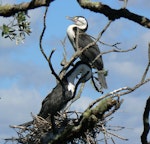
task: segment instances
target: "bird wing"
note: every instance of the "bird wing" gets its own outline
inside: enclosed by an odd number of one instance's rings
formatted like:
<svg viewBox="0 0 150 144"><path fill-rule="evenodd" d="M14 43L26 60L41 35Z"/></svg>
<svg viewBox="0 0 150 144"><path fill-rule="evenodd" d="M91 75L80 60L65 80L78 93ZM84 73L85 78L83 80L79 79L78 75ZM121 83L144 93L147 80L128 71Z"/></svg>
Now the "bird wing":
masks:
<svg viewBox="0 0 150 144"><path fill-rule="evenodd" d="M95 44L91 46L86 50L84 51L80 57L82 61L87 62L91 64L100 53L100 52L99 48L97 44ZM77 46L78 48L76 49L80 49L80 50L84 48L91 43L95 42L94 41L91 37L82 31L79 30L79 34L76 33L76 34L78 38L78 40L76 37ZM102 70L103 68L103 63L102 56L100 56L100 58L99 56L93 64L93 68L94 67L99 70Z"/></svg>
<svg viewBox="0 0 150 144"><path fill-rule="evenodd" d="M92 66L98 70L98 78L100 83L103 88L107 88L107 82L106 84L105 74L103 70L103 63L102 56L99 56L95 61L95 59L100 53L100 51L98 45L95 43L83 52L80 57L81 60L87 63L92 63ZM94 41L91 37L92 36L90 36L84 32L78 29L78 31L76 31L76 37L78 37L78 39L76 39L77 46L79 50L83 49L84 48L91 43L95 42ZM93 62L94 60L94 64Z"/></svg>
<svg viewBox="0 0 150 144"><path fill-rule="evenodd" d="M57 112L64 108L64 107L71 98L72 97L72 93L69 91L68 91L67 87L68 85L63 84L65 85L64 89L65 93L63 96L63 89L61 84L59 83L52 91L52 92L48 94L46 98L43 100L41 109L38 115L44 118L47 118L50 114L54 115L58 113Z"/></svg>

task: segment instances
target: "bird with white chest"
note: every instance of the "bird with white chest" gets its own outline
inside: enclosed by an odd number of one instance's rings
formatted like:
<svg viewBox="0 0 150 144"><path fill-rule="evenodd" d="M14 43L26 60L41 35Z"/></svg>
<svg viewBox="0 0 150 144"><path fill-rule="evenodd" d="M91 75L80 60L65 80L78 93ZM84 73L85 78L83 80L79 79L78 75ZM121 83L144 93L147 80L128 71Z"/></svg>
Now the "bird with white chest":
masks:
<svg viewBox="0 0 150 144"><path fill-rule="evenodd" d="M64 108L67 104L70 101L75 97L77 89L80 83L84 83L89 80L92 76L92 71L90 65L87 64L81 61L79 61L66 73L62 79L53 89L45 98L42 102L42 104L40 112L39 111L38 116L51 121L54 132L56 130L55 125L55 120L54 116ZM30 121L23 124L20 125L22 126L30 126L33 122L34 121ZM78 78L76 77L81 76Z"/></svg>
<svg viewBox="0 0 150 144"><path fill-rule="evenodd" d="M76 91L80 83L84 83L90 79L92 75L92 72L91 67L87 64L86 64L81 61L78 61L69 72L67 72L63 79L62 78L61 83L58 83L54 89L53 89L51 93L47 95L47 97L43 100L41 109L38 115L44 118L47 118L50 114L51 116L55 115L67 105L67 103L75 97ZM75 79L80 75L80 77L75 84Z"/></svg>
<svg viewBox="0 0 150 144"><path fill-rule="evenodd" d="M90 44L92 44L92 45L87 48L87 49L83 51L79 57L82 61L87 63L91 65L96 69L97 69L98 76L98 80L102 88L107 88L106 78L105 77L106 73L104 69L104 65L103 63L102 56L100 56L97 58L96 58L100 53L100 51L98 46L95 42L93 45L92 43L95 41L89 35L85 33L88 27L88 23L85 17L81 16L77 16L73 17L67 17L67 19L71 20L75 23L70 25L69 25L67 29L67 34L70 41L75 51L81 50L88 46Z"/></svg>

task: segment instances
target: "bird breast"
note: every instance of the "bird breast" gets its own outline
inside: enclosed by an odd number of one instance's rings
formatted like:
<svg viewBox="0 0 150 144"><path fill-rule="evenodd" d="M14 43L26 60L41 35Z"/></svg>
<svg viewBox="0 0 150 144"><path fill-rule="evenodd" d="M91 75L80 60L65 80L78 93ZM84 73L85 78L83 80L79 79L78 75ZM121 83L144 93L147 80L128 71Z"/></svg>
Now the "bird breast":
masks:
<svg viewBox="0 0 150 144"><path fill-rule="evenodd" d="M60 83L53 89L51 93L49 93L45 99L44 99L42 103L42 107L38 115L44 118L47 118L49 115L50 114L54 115L58 113L57 112L64 108L68 102L70 99L71 101L72 96L72 92L70 91L68 91L68 83L66 82L64 82L64 87L62 87L62 85Z"/></svg>
<svg viewBox="0 0 150 144"><path fill-rule="evenodd" d="M71 91L73 96L75 89L75 85L74 85L70 82L69 81L68 87L68 91Z"/></svg>
<svg viewBox="0 0 150 144"><path fill-rule="evenodd" d="M76 26L75 25L71 25L69 26L68 26L67 30L67 34L69 38L74 39L75 38L75 34L74 29Z"/></svg>

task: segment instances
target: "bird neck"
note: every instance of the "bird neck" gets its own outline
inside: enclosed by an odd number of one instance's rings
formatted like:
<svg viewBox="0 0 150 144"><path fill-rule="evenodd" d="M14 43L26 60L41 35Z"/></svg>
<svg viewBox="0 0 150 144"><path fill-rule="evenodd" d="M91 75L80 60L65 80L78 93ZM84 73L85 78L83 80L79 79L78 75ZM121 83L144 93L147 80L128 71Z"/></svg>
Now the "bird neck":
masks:
<svg viewBox="0 0 150 144"><path fill-rule="evenodd" d="M70 37L75 38L75 31L77 31L77 29L81 30L85 32L87 30L87 26L86 25L82 25L78 26L78 25L73 24L69 26L68 25L67 32L67 33Z"/></svg>
<svg viewBox="0 0 150 144"><path fill-rule="evenodd" d="M70 39L74 39L75 37L75 33L74 29L76 28L76 25L72 25L68 26L67 30L67 34L69 38Z"/></svg>
<svg viewBox="0 0 150 144"><path fill-rule="evenodd" d="M69 83L71 83L73 86L74 84L75 79L79 73L78 70L76 70L70 74L71 75L67 77L68 84Z"/></svg>
<svg viewBox="0 0 150 144"><path fill-rule="evenodd" d="M71 91L72 93L73 95L75 90L75 86L74 82L77 75L74 71L68 78L67 76L68 86L68 91Z"/></svg>
<svg viewBox="0 0 150 144"><path fill-rule="evenodd" d="M80 83L87 82L85 81L89 80L92 74L91 68L87 65L85 64L81 64L77 66L73 66L75 67L69 72L68 73L67 78L68 86L68 90L72 92L73 94L74 92ZM80 77L77 81L75 80L77 77L78 76Z"/></svg>
<svg viewBox="0 0 150 144"><path fill-rule="evenodd" d="M76 25L75 24L72 24L72 25L68 26L68 28L67 28L67 34L69 39L74 49L77 50L77 48L76 48L76 43L75 44L76 34L77 34L77 30L81 30L81 31L84 31L84 30L81 29ZM86 30L85 31L86 31Z"/></svg>

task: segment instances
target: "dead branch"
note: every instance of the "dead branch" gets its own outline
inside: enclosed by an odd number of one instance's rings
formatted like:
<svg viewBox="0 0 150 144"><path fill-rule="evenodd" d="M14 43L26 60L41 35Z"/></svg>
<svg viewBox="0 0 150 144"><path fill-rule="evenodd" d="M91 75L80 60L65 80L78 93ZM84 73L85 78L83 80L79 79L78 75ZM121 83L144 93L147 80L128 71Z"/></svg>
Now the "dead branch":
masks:
<svg viewBox="0 0 150 144"><path fill-rule="evenodd" d="M61 43L63 47L64 52L63 53L63 59L61 63L62 67L63 66L67 63L67 56L66 45L66 41L67 37L65 37L63 41L61 39Z"/></svg>
<svg viewBox="0 0 150 144"><path fill-rule="evenodd" d="M150 78L146 79L145 81L141 82L140 82L134 86L132 87L123 87L108 93L102 96L90 104L88 108L86 109L92 108L95 104L104 99L108 97L120 97L128 94L134 91L142 86L147 83L150 82Z"/></svg>
<svg viewBox="0 0 150 144"><path fill-rule="evenodd" d="M46 18L48 10L48 7L46 7L45 12L43 18L43 29L40 36L39 41L40 50L47 62L48 60L49 62L49 60L44 51L42 44L43 37L46 29Z"/></svg>
<svg viewBox="0 0 150 144"><path fill-rule="evenodd" d="M60 78L54 70L51 62L51 58L55 50L55 49L52 50L48 58L44 51L42 44L43 38L46 28L46 18L48 10L49 7L46 7L43 19L43 28L42 32L40 36L39 42L40 50L42 54L48 63L52 74L55 76L56 80L58 80L62 85L63 86L62 82Z"/></svg>
<svg viewBox="0 0 150 144"><path fill-rule="evenodd" d="M143 132L141 136L141 140L142 144L150 144L150 142L148 142L147 138L150 128L149 120L150 106L150 96L147 100L144 113L143 114L143 128L144 126Z"/></svg>
<svg viewBox="0 0 150 144"><path fill-rule="evenodd" d="M102 52L98 55L97 56L93 61L92 63L93 63L101 56L105 54L106 54L114 52L122 53L132 51L136 49L137 47L137 45L135 45L135 46L126 50L122 50L117 48L103 52Z"/></svg>
<svg viewBox="0 0 150 144"><path fill-rule="evenodd" d="M103 14L111 20L115 20L121 18L125 18L137 23L141 25L142 26L149 28L150 28L150 19L147 18L143 16L141 16L137 14L133 13L126 9L118 9L120 10L113 9L107 5L103 4L100 2L95 2L84 0L77 0L77 1L81 7L85 9L89 9L91 11Z"/></svg>
<svg viewBox="0 0 150 144"><path fill-rule="evenodd" d="M149 42L148 51L148 63L144 73L142 77L141 83L142 82L145 80L145 79L149 69L150 65L150 44Z"/></svg>

